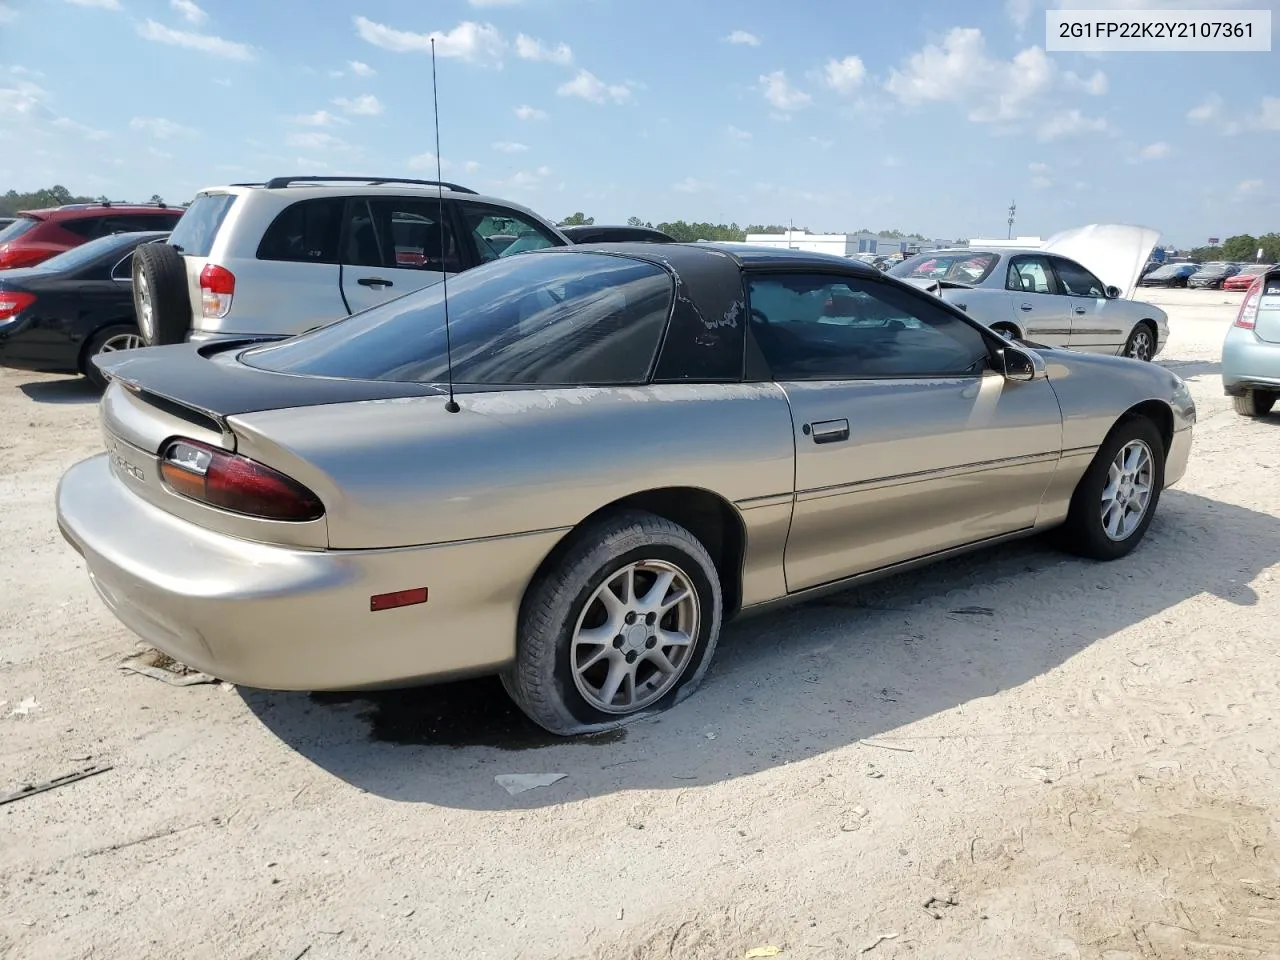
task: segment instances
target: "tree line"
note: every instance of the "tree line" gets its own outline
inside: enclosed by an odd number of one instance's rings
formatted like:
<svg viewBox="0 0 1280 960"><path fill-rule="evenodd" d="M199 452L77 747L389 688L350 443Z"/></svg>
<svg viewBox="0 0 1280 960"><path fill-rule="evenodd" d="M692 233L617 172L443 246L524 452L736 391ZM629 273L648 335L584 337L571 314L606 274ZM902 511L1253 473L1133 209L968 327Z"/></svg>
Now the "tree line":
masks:
<svg viewBox="0 0 1280 960"><path fill-rule="evenodd" d="M11 189L0 197L0 216L13 218L19 211L50 208L68 204L97 203L105 202L122 203L133 202L109 198L105 196L83 196L73 195L63 184L30 192L21 192ZM164 203L163 199L154 193L146 203Z"/></svg>
<svg viewBox="0 0 1280 960"><path fill-rule="evenodd" d="M811 232L807 227L790 227L773 224L750 224L744 227L736 223L724 224L715 224L704 222L681 221L653 223L632 215L626 222L628 226L658 229L679 242L692 242L700 239L709 241L742 242L748 234L780 234L792 229L804 233ZM593 225L596 219L578 211L560 221L559 226ZM873 231L863 228L855 233L870 233L897 239L928 239L919 234L908 234L897 230Z"/></svg>
<svg viewBox="0 0 1280 960"><path fill-rule="evenodd" d="M1280 263L1280 233L1271 232L1257 237L1245 234L1227 238L1220 245L1199 247L1191 250L1188 255L1191 260L1199 263L1211 261L1255 262L1258 250L1262 250L1261 263Z"/></svg>

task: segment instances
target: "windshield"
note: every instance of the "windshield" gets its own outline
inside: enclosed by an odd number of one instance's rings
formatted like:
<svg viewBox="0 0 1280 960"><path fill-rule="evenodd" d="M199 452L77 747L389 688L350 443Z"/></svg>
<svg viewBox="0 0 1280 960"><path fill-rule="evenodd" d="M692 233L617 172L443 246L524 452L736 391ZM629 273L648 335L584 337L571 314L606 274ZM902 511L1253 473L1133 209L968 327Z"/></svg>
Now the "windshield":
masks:
<svg viewBox="0 0 1280 960"><path fill-rule="evenodd" d="M1181 264L1177 265L1168 265L1160 267L1151 273L1150 276L1157 279L1176 276L1181 271L1188 269L1189 265Z"/></svg>
<svg viewBox="0 0 1280 960"><path fill-rule="evenodd" d="M203 258L209 255L221 224L238 197L233 194L205 194L196 197L173 228L169 241L181 254Z"/></svg>
<svg viewBox="0 0 1280 960"><path fill-rule="evenodd" d="M1270 268L1266 265L1252 265L1244 267L1241 271L1241 274L1246 275L1259 275L1267 272Z"/></svg>
<svg viewBox="0 0 1280 960"><path fill-rule="evenodd" d="M1200 266L1198 273L1211 274L1224 273L1229 269L1229 265L1220 263L1208 263Z"/></svg>
<svg viewBox="0 0 1280 960"><path fill-rule="evenodd" d="M475 384L564 386L643 383L647 379L673 303L674 285L669 273L651 262L601 254L533 253L523 256L498 259L465 272L448 281L448 310L454 382ZM283 373L354 379L445 383L449 370L444 323L444 284L436 284L284 342L248 350L240 356L247 365Z"/></svg>
<svg viewBox="0 0 1280 960"><path fill-rule="evenodd" d="M971 284L979 283L989 275L999 259L997 254L986 252L977 253L961 252L940 254L930 253L916 255L893 267L888 271L889 275L902 278L924 278L934 280L943 280Z"/></svg>
<svg viewBox="0 0 1280 960"><path fill-rule="evenodd" d="M0 243L11 241L19 237L35 227L41 221L32 217L24 217L20 216L12 223L0 230Z"/></svg>
<svg viewBox="0 0 1280 960"><path fill-rule="evenodd" d="M121 256L138 244L154 238L163 237L163 233L149 234L129 233L108 236L89 241L55 256L37 265L34 269L51 272L70 272L89 264L110 252L115 251Z"/></svg>

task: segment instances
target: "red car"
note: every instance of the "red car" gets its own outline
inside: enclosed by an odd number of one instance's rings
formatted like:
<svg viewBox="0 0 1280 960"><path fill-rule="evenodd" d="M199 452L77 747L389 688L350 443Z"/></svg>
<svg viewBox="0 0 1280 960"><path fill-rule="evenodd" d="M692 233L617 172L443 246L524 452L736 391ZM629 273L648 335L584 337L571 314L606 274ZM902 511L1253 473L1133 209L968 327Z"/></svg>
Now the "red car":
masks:
<svg viewBox="0 0 1280 960"><path fill-rule="evenodd" d="M183 208L171 208L158 204L119 205L108 203L70 204L54 208L18 212L15 221L0 230L0 270L34 266L56 255L93 239L118 233L146 231L170 231L184 213Z"/></svg>
<svg viewBox="0 0 1280 960"><path fill-rule="evenodd" d="M1237 274L1226 279L1221 286L1224 291L1235 291L1240 292L1247 291L1254 281L1260 276L1276 268L1274 265L1247 265Z"/></svg>

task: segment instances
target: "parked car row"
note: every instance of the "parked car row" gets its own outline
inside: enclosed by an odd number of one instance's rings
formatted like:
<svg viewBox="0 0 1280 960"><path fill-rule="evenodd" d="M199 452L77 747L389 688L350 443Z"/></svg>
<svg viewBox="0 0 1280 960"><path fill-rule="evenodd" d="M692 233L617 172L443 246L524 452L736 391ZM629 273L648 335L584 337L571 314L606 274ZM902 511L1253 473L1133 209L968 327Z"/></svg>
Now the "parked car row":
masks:
<svg viewBox="0 0 1280 960"><path fill-rule="evenodd" d="M1216 261L1199 264L1193 263L1182 263L1158 265L1149 264L1139 281L1141 287L1180 287L1204 289L1247 290L1254 279L1274 267L1264 264L1246 264Z"/></svg>

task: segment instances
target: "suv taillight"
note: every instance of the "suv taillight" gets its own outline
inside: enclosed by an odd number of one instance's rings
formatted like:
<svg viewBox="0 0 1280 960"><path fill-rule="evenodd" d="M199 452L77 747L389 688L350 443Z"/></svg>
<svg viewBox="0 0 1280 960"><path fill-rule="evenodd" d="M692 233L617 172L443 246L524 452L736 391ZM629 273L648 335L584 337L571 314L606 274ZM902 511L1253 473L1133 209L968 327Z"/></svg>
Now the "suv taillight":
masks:
<svg viewBox="0 0 1280 960"><path fill-rule="evenodd" d="M224 318L230 310L235 290L235 277L230 271L220 265L208 264L201 270L200 279L202 316L206 318Z"/></svg>
<svg viewBox="0 0 1280 960"><path fill-rule="evenodd" d="M16 291L0 291L0 322L11 320L24 310L31 306L37 299L34 294Z"/></svg>
<svg viewBox="0 0 1280 960"><path fill-rule="evenodd" d="M1242 303L1234 324L1235 327L1246 329L1255 329L1258 302L1266 275L1260 275L1250 286Z"/></svg>
<svg viewBox="0 0 1280 960"><path fill-rule="evenodd" d="M298 482L256 461L187 439L178 439L169 444L163 454L160 466L163 480L175 493L218 508L263 519L298 522L315 520L324 515L324 508L317 496Z"/></svg>
<svg viewBox="0 0 1280 960"><path fill-rule="evenodd" d="M35 247L14 246L6 244L0 246L0 269L10 269L36 265L49 256L47 252L41 248Z"/></svg>

